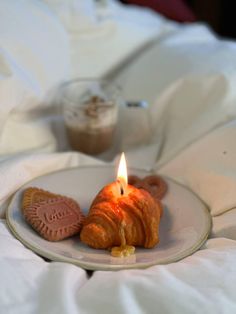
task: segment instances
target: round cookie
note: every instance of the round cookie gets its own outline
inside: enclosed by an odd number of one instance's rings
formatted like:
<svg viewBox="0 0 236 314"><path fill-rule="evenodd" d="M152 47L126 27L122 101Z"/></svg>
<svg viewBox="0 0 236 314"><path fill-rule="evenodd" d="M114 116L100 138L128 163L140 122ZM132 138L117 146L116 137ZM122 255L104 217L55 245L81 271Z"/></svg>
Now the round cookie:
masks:
<svg viewBox="0 0 236 314"><path fill-rule="evenodd" d="M157 175L153 175L147 176L143 178L139 178L139 177L134 175L130 175L128 178L128 183L138 188L142 188L146 190L155 198L159 200L163 198L166 193L168 188L167 184L162 177L161 177Z"/></svg>

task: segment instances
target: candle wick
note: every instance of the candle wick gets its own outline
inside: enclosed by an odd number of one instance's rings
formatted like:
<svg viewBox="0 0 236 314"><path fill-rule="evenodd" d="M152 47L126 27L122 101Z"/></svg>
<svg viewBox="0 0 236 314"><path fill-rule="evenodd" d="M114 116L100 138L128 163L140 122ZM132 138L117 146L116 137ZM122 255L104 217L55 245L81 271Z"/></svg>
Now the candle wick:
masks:
<svg viewBox="0 0 236 314"><path fill-rule="evenodd" d="M122 183L120 179L118 179L118 181L120 189L120 194L123 195L124 195L124 188Z"/></svg>

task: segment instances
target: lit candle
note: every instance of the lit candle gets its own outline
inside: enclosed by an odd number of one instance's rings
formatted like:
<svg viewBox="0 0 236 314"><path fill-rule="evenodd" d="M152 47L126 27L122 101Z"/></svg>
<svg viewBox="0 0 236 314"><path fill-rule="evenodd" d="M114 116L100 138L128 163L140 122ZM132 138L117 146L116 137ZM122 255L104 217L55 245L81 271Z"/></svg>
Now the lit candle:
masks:
<svg viewBox="0 0 236 314"><path fill-rule="evenodd" d="M126 161L124 153L122 153L121 156L118 169L117 176L117 181L119 185L119 191L120 195L124 196L127 195L127 189L128 181L127 172L127 168Z"/></svg>
<svg viewBox="0 0 236 314"><path fill-rule="evenodd" d="M120 233L121 245L118 247L113 247L111 251L111 255L115 257L123 257L128 256L135 253L135 247L126 244L125 230L126 224L121 211L117 205L117 211L120 218L119 235ZM128 195L128 185L127 166L126 161L124 153L122 153L121 156L119 164L117 174L118 192L117 198L123 197L127 197Z"/></svg>
<svg viewBox="0 0 236 314"><path fill-rule="evenodd" d="M128 184L127 175L127 170L124 153L122 153L117 173L117 178L114 182L110 183L103 187L94 199L80 234L80 240L91 247L98 249L111 249L111 255L115 257L126 257L135 253L135 245L150 248L157 244L159 240L158 235L158 229L160 217L160 209L158 204L148 192Z"/></svg>

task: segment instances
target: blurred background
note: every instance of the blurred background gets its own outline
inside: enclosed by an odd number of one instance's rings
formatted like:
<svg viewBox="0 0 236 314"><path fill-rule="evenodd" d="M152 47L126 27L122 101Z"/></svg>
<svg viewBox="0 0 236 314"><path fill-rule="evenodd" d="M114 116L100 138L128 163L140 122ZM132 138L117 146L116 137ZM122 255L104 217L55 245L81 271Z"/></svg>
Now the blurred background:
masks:
<svg viewBox="0 0 236 314"><path fill-rule="evenodd" d="M156 11L173 20L180 22L188 22L201 21L205 22L220 36L228 38L236 38L236 25L234 22L234 7L235 1L211 0L121 0L121 2L128 4L134 4L149 7Z"/></svg>

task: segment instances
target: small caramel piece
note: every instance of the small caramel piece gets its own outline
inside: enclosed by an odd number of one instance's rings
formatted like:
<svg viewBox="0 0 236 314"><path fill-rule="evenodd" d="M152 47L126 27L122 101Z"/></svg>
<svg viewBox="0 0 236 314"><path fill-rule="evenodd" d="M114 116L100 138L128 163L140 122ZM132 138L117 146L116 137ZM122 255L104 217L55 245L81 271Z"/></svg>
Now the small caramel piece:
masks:
<svg viewBox="0 0 236 314"><path fill-rule="evenodd" d="M132 246L124 245L126 246L113 247L111 250L111 255L114 257L126 257L131 255L134 254L135 250L135 248L136 247Z"/></svg>

